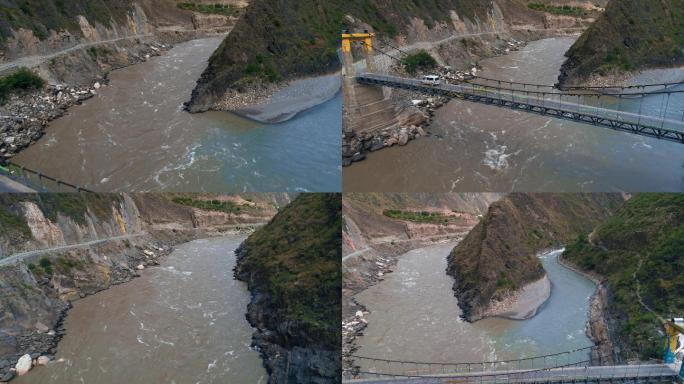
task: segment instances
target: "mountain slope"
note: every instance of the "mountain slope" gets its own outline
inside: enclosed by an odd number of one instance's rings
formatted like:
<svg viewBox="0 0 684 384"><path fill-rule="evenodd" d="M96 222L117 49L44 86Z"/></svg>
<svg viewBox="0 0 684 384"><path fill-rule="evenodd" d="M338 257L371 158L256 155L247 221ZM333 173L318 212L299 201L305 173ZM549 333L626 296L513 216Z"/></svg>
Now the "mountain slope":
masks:
<svg viewBox="0 0 684 384"><path fill-rule="evenodd" d="M562 84L575 84L585 80L592 75L603 75L660 66L670 66L684 63L684 0L613 0L607 5L605 13L585 32L566 54L568 58L562 68L559 80Z"/></svg>
<svg viewBox="0 0 684 384"><path fill-rule="evenodd" d="M624 360L639 357L643 359L662 357L663 338L661 333L663 328L657 317L667 318L671 316L680 317L684 312L684 225L684 196L680 194L638 194L628 201L610 218L589 236L581 237L565 250L563 258L586 271L597 273L605 278L607 287L610 293L605 315L615 326L613 340L620 358Z"/></svg>
<svg viewBox="0 0 684 384"><path fill-rule="evenodd" d="M447 273L455 278L454 290L464 315L470 322L482 318L491 304L504 299L526 285L542 278L546 274L536 254L542 250L561 246L590 231L612 213L623 201L619 194L528 194L514 193L492 204L483 219L449 255Z"/></svg>
<svg viewBox="0 0 684 384"><path fill-rule="evenodd" d="M251 2L244 16L211 58L207 69L201 77L188 105L190 111L199 112L209 110L231 90L243 92L256 88L263 88L268 83L308 76L330 73L340 68L337 52L340 46L340 32L345 28L369 26L384 39L407 35L409 29L419 20L429 29L441 23L447 29L455 29L452 11L462 19L472 24L488 25L493 8L493 0L433 0L428 2L409 0L256 0ZM528 9L518 0L497 0L521 18L535 13Z"/></svg>
<svg viewBox="0 0 684 384"><path fill-rule="evenodd" d="M340 353L340 335L341 277L339 263L341 256L341 194L302 194L277 214L270 223L256 232L245 241L236 252L238 260L235 270L236 277L247 282L252 295L252 300L248 307L248 321L258 329L254 335L254 343L259 346L266 367L270 375L269 383L299 382L316 383L329 383L338 381L341 376Z"/></svg>

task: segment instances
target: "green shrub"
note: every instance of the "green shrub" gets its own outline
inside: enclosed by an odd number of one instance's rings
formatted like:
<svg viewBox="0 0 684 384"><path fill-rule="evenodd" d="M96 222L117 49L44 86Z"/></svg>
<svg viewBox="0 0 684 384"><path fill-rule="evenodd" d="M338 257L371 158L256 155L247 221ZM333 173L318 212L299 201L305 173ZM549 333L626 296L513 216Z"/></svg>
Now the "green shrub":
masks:
<svg viewBox="0 0 684 384"><path fill-rule="evenodd" d="M52 262L46 257L44 257L40 259L39 263L40 267L44 270L46 274L50 275L53 273L52 266Z"/></svg>
<svg viewBox="0 0 684 384"><path fill-rule="evenodd" d="M211 200L202 200L194 199L191 197L175 197L171 200L177 204L183 205L206 210L222 212L229 213L238 213L241 211L241 207L234 203L229 201Z"/></svg>
<svg viewBox="0 0 684 384"><path fill-rule="evenodd" d="M0 79L0 101L4 101L12 93L19 91L28 91L42 88L45 84L45 82L42 78L26 68L21 68L16 72Z"/></svg>
<svg viewBox="0 0 684 384"><path fill-rule="evenodd" d="M203 4L188 2L178 3L178 8L185 10L207 14L215 14L229 16L237 16L240 12L240 8L233 5L227 4Z"/></svg>
<svg viewBox="0 0 684 384"><path fill-rule="evenodd" d="M580 7L571 6L567 5L560 6L552 5L548 5L540 3L529 3L528 6L531 9L539 11L546 12L557 15L580 17L587 15L587 11Z"/></svg>
<svg viewBox="0 0 684 384"><path fill-rule="evenodd" d="M414 54L407 55L401 62L407 72L411 74L415 74L417 70L426 70L434 68L437 66L437 62L435 60L426 50L421 50Z"/></svg>

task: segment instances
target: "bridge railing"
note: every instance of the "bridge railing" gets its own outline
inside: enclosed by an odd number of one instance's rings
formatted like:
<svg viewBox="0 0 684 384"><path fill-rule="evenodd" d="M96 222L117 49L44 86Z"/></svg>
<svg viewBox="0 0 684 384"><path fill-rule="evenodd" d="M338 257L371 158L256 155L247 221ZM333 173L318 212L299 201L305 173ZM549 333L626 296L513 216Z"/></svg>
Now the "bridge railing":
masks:
<svg viewBox="0 0 684 384"><path fill-rule="evenodd" d="M38 192L92 192L86 189L61 180L45 175L39 172L23 166L9 162L0 167L0 174L1 174Z"/></svg>
<svg viewBox="0 0 684 384"><path fill-rule="evenodd" d="M355 359L356 367L343 370L344 382L352 383L372 379L402 379L433 378L435 383L442 382L438 379L450 379L462 383L476 383L485 384L535 382L596 382L614 380L638 382L671 380L679 376L674 368L663 363L643 362L631 363L627 365L612 365L610 359L600 355L600 350L593 346L554 354L511 360L470 363L446 363L407 361L373 358L361 356L351 356Z"/></svg>
<svg viewBox="0 0 684 384"><path fill-rule="evenodd" d="M663 139L684 143L684 90L651 93L644 97L621 97L611 94L599 94L523 91L513 89L493 87L469 83L430 85L423 84L420 80L379 74L364 74L356 77L362 83L393 87L426 94L459 98L516 109L523 109L529 112L557 117Z"/></svg>
<svg viewBox="0 0 684 384"><path fill-rule="evenodd" d="M684 82L661 83L653 84L614 86L567 86L559 87L555 85L550 85L509 81L477 76L475 76L471 79L467 80L468 83L503 88L516 89L520 91L555 92L582 93L589 93L620 94L625 96L634 95L647 95L656 92L682 89L684 86Z"/></svg>
<svg viewBox="0 0 684 384"><path fill-rule="evenodd" d="M646 124L658 128L665 128L678 130L684 132L684 89L671 91L661 91L649 93L634 93L629 95L613 93L553 92L504 88L468 83L462 85L464 91L484 97L494 97L513 103L524 103L546 108L555 108L577 113L639 124Z"/></svg>
<svg viewBox="0 0 684 384"><path fill-rule="evenodd" d="M433 362L390 359L379 358L357 355L352 356L357 365L358 372L365 372L383 376L419 376L463 374L467 375L479 372L498 372L525 371L556 368L591 363L599 364L599 361L593 362L594 357L593 347L586 347L573 350L540 356L526 357L518 359L477 362ZM350 370L349 375L355 373Z"/></svg>

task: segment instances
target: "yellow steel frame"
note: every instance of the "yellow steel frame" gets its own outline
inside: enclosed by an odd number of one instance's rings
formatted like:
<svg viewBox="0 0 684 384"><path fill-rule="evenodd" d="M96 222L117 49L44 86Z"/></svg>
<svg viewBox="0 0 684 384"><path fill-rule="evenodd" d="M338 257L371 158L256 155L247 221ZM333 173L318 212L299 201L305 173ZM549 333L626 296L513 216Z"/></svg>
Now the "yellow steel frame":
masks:
<svg viewBox="0 0 684 384"><path fill-rule="evenodd" d="M342 51L345 53L351 53L351 46L352 42L359 41L363 42L367 53L371 54L373 50L373 44L372 40L376 35L373 33L342 33Z"/></svg>

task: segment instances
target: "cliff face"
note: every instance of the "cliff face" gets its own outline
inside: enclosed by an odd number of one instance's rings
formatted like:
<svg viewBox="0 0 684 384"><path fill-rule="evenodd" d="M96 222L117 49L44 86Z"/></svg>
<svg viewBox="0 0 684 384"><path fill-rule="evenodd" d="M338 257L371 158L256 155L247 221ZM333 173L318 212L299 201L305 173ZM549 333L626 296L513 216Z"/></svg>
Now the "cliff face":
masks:
<svg viewBox="0 0 684 384"><path fill-rule="evenodd" d="M180 0L80 0L58 1L45 0L33 1L5 0L0 5L0 61L7 61L30 55L45 55L84 44L122 39L123 48L127 48L125 39L143 38L153 34L168 42L186 40L194 35L190 33L196 30L226 31L235 21L236 15L213 14L179 8ZM238 0L216 0L210 4L221 4L233 7L238 11L247 6L246 1ZM188 2L194 4L207 3L203 1Z"/></svg>
<svg viewBox="0 0 684 384"><path fill-rule="evenodd" d="M230 231L248 230L253 224L267 222L277 211L272 203L278 195L265 195L261 198L250 197L250 202L238 196L218 196L202 197L183 195L124 195L68 194L16 195L2 194L0 198L0 317L0 378L24 354L55 354L57 343L63 334L62 320L72 301L137 277L137 270L150 265L157 265L160 259L171 251L173 245L199 238ZM240 212L231 212L199 203L208 202L233 201ZM3 260L19 253L50 249L31 253L18 260L13 259L8 263ZM177 197L192 198L181 203L173 202Z"/></svg>
<svg viewBox="0 0 684 384"><path fill-rule="evenodd" d="M256 329L253 343L259 347L266 368L270 375L269 383L332 383L340 381L341 373L340 333L341 279L339 264L341 248L341 230L342 218L340 194L302 194L274 217L272 221L249 237L236 252L238 259L235 271L236 277L247 282L252 295L252 300L248 307L248 320Z"/></svg>
<svg viewBox="0 0 684 384"><path fill-rule="evenodd" d="M568 58L562 68L559 80L561 84L575 84L583 82L593 75L601 76L646 68L679 65L684 62L684 0L613 0L608 3L605 13L585 32L566 54Z"/></svg>
<svg viewBox="0 0 684 384"><path fill-rule="evenodd" d="M536 254L543 250L564 245L583 233L587 233L609 216L623 201L620 194L528 194L514 193L491 205L488 212L480 222L449 255L447 273L455 278L454 289L465 318L473 322L483 317L493 302L502 301L528 284L538 280L546 274Z"/></svg>
<svg viewBox="0 0 684 384"><path fill-rule="evenodd" d="M684 276L682 272L682 253L684 249L684 196L673 194L638 194L628 201L614 215L599 226L588 236L583 236L566 248L563 258L584 270L602 276L609 292L603 314L611 326L611 341L617 346L612 350L618 360L662 358L663 329L658 317L667 318L671 316L677 317L684 313Z"/></svg>

